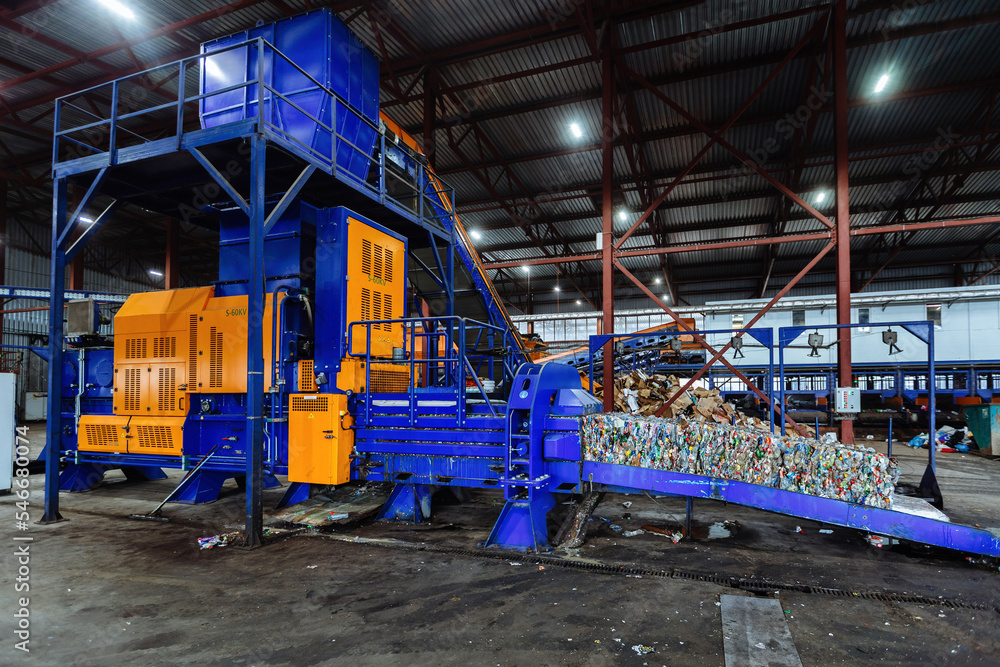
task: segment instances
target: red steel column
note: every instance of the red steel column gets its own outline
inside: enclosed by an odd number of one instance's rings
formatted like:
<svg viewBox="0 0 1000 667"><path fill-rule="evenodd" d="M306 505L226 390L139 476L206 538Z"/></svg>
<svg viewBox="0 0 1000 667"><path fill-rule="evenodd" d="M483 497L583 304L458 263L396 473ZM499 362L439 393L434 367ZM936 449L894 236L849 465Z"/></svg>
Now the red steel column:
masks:
<svg viewBox="0 0 1000 667"><path fill-rule="evenodd" d="M847 9L845 0L836 0L833 17L834 87L836 189L836 306L837 324L851 324L851 279L850 246L849 195L847 110L848 106L846 36ZM851 361L851 328L837 329L838 386L849 387L853 384ZM840 420L839 427L841 442L851 445L854 441L853 420Z"/></svg>
<svg viewBox="0 0 1000 667"><path fill-rule="evenodd" d="M166 227L165 268L164 274L165 282L165 289L177 289L180 283L179 266L179 221L168 218Z"/></svg>
<svg viewBox="0 0 1000 667"><path fill-rule="evenodd" d="M83 253L79 252L70 264L70 280L69 289L82 291L84 289L83 285L84 281L84 272Z"/></svg>
<svg viewBox="0 0 1000 667"><path fill-rule="evenodd" d="M614 71L610 43L610 32L613 28L609 23L602 47L603 72L602 77L602 133L601 137L603 164L602 214L603 218L601 251L602 267L602 332L605 336L614 334L613 271L613 212L612 208L613 180L614 123L613 119ZM605 412L613 411L614 407L613 343L609 343L604 346L603 355L603 407Z"/></svg>

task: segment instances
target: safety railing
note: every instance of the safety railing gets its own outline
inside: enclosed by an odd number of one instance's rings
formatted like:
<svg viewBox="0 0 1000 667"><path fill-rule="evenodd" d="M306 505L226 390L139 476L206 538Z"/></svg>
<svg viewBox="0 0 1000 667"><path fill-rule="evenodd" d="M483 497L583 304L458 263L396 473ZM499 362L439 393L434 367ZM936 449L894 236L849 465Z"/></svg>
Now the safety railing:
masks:
<svg viewBox="0 0 1000 667"><path fill-rule="evenodd" d="M445 317L359 321L348 324L348 355L365 361L365 390L358 407L367 424L377 412L377 400L386 400L387 396L405 395L409 424L414 425L421 410L420 400L454 402L458 425L464 425L468 414L468 399L481 400L491 417L499 416L497 399L490 395L497 390L504 391L514 377L516 370L509 361L514 356L513 351L506 343L506 331L501 327L456 316ZM373 331L385 332L387 327L401 326L403 335L400 341L405 347L395 349L391 359L372 354ZM395 371L405 377L405 394L395 385L392 392L382 392L372 378L387 377L386 371ZM494 391L487 389L487 383L493 383Z"/></svg>
<svg viewBox="0 0 1000 667"><path fill-rule="evenodd" d="M124 151L132 150L143 158L183 149L194 117L207 126L198 129L224 137L227 129L249 121L242 134L260 130L297 155L362 190L384 204L389 203L418 219L421 223L450 233L454 228L454 190L428 169L410 150L387 139L382 127L351 107L341 95L328 88L270 43L259 37L155 67L58 98L55 103L52 160L54 168L87 158L87 169L96 169L117 164ZM219 67L212 58L241 48L257 52L247 61L256 61L256 73L245 80L217 89L188 94L189 79L204 80L205 73ZM307 83L298 91L279 91L267 78L279 60L289 66ZM227 122L206 125L203 112L209 99L219 103L214 112L225 111ZM296 94L316 90L322 95L317 114L305 108ZM396 156L397 166L386 165L387 149ZM338 129L339 124L356 130L350 136ZM264 63L272 63L266 73ZM358 137L371 139L360 143Z"/></svg>

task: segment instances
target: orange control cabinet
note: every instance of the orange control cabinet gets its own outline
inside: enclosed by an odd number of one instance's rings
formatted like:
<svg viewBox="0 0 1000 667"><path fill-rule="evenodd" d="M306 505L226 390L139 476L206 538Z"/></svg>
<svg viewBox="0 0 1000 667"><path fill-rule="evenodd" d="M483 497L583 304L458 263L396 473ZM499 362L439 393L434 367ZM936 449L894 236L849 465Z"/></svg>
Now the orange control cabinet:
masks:
<svg viewBox="0 0 1000 667"><path fill-rule="evenodd" d="M350 454L354 445L351 417L347 410L347 396L342 394L292 394L289 398L289 436L288 449L289 457L288 478L289 482L303 482L326 485L342 484L350 480Z"/></svg>

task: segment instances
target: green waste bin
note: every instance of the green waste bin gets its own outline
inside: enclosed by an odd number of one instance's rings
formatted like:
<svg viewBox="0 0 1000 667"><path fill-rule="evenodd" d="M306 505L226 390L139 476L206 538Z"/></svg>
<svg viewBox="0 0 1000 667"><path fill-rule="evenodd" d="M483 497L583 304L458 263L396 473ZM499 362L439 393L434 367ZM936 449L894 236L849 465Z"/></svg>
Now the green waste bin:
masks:
<svg viewBox="0 0 1000 667"><path fill-rule="evenodd" d="M966 424L972 432L976 443L980 451L1000 456L1000 404L991 404L976 406L965 406L964 410Z"/></svg>

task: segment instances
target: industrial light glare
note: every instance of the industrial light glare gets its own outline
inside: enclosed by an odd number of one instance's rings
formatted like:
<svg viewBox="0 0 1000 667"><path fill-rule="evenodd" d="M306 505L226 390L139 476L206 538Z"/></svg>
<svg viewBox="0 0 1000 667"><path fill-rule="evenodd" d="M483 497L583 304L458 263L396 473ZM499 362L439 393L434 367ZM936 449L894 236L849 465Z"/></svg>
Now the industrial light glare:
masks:
<svg viewBox="0 0 1000 667"><path fill-rule="evenodd" d="M661 280L658 276L654 281L655 284L660 284L661 282Z"/></svg>
<svg viewBox="0 0 1000 667"><path fill-rule="evenodd" d="M214 79L223 79L223 72L217 63L211 58L205 58L204 63L205 69L208 76Z"/></svg>
<svg viewBox="0 0 1000 667"><path fill-rule="evenodd" d="M526 265L525 265L521 267L524 273L528 274L530 270L530 266Z"/></svg>
<svg viewBox="0 0 1000 667"><path fill-rule="evenodd" d="M113 11L124 18L129 19L134 19L135 16L131 9L122 3L115 0L97 0L107 8Z"/></svg>
<svg viewBox="0 0 1000 667"><path fill-rule="evenodd" d="M471 237L475 240L479 240L482 238L482 234L478 231L473 229L470 233Z"/></svg>
<svg viewBox="0 0 1000 667"><path fill-rule="evenodd" d="M570 131L575 138L582 138L583 134L581 126L577 123L571 123L569 127Z"/></svg>
<svg viewBox="0 0 1000 667"><path fill-rule="evenodd" d="M816 200L815 198L816 203L821 203L825 200L826 196L826 192L819 192L816 196Z"/></svg>
<svg viewBox="0 0 1000 667"><path fill-rule="evenodd" d="M558 293L559 291L560 293L560 288L559 286L555 286L554 291Z"/></svg>
<svg viewBox="0 0 1000 667"><path fill-rule="evenodd" d="M84 216L80 216L78 221L89 224L94 222L95 221L91 218Z"/></svg>
<svg viewBox="0 0 1000 667"><path fill-rule="evenodd" d="M878 80L874 88L874 93L879 93L883 91L886 87L888 83L890 78L889 74L883 74Z"/></svg>
<svg viewBox="0 0 1000 667"><path fill-rule="evenodd" d="M581 300L577 299L579 300L576 300L576 305L581 305Z"/></svg>
<svg viewBox="0 0 1000 667"><path fill-rule="evenodd" d="M667 301L669 299L668 295L664 294L662 295L661 296L663 301Z"/></svg>
<svg viewBox="0 0 1000 667"><path fill-rule="evenodd" d="M163 277L163 273L159 271L153 270L149 270L149 274L153 276L159 277Z"/></svg>
<svg viewBox="0 0 1000 667"><path fill-rule="evenodd" d="M620 221L625 221L627 217L627 215L626 211L622 210L621 209L618 213L618 217Z"/></svg>

